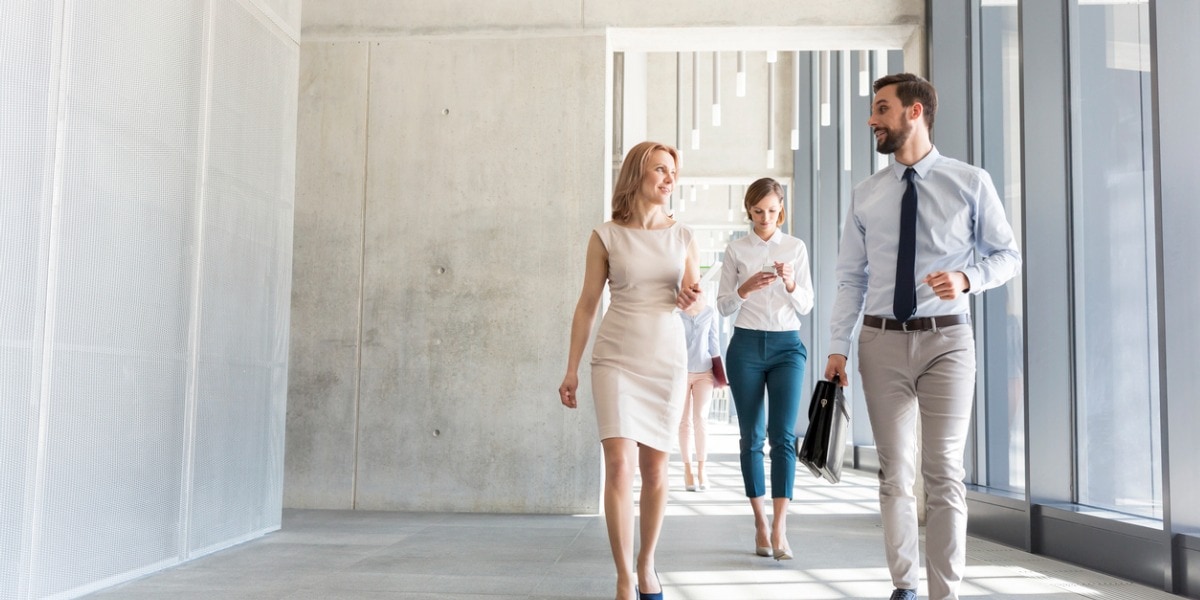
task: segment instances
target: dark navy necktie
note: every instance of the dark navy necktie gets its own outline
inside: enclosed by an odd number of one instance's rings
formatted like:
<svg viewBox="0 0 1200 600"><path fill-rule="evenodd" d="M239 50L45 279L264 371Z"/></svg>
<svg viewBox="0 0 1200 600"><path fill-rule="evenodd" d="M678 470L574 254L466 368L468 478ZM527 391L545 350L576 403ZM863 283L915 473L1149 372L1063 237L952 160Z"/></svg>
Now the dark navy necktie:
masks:
<svg viewBox="0 0 1200 600"><path fill-rule="evenodd" d="M916 306L915 283L915 239L917 208L917 194L914 181L915 170L910 167L903 173L906 185L902 200L900 215L900 230L895 281L893 308L895 318L902 322L908 320L915 312Z"/></svg>

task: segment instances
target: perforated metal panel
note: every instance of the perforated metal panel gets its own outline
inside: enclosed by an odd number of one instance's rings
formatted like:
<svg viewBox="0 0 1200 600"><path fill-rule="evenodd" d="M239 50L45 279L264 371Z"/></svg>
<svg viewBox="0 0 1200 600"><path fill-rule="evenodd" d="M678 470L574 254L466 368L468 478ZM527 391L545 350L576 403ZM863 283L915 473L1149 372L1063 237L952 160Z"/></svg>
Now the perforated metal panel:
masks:
<svg viewBox="0 0 1200 600"><path fill-rule="evenodd" d="M282 18L255 13L267 4L234 0L179 0L131 3L120 0L0 3L0 244L0 490L0 599L75 596L180 562L280 526L283 434L290 281L298 46L277 27Z"/></svg>
<svg viewBox="0 0 1200 600"><path fill-rule="evenodd" d="M189 302L191 297L198 166L197 135L203 99L203 12L200 3L132 3L116 0L67 3L63 22L61 149L58 207L51 233L50 299L47 314L49 387L44 398L47 414L29 591L31 598L65 592L175 558L179 555L180 497L183 457Z"/></svg>
<svg viewBox="0 0 1200 600"><path fill-rule="evenodd" d="M252 0L262 5L263 12L275 15L282 25L291 30L290 33L299 34L301 27L301 0Z"/></svg>
<svg viewBox="0 0 1200 600"><path fill-rule="evenodd" d="M50 137L48 129L54 6L37 2L0 3L0 107L0 209L0 566L0 598L14 598L18 594L29 505L26 499L34 469L38 382L40 378L39 301L39 281L45 271L41 230L49 210L49 191L46 176Z"/></svg>
<svg viewBox="0 0 1200 600"><path fill-rule="evenodd" d="M191 514L189 548L195 553L210 552L250 534L279 528L281 512L294 175L295 115L298 53L265 28L236 1L214 3L213 91L204 221L195 458L195 484Z"/></svg>

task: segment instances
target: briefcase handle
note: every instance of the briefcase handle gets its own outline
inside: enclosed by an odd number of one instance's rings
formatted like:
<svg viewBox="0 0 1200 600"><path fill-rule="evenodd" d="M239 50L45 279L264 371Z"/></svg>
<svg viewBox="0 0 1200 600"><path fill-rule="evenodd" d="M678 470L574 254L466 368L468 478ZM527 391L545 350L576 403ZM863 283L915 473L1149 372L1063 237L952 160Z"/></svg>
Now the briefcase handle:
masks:
<svg viewBox="0 0 1200 600"><path fill-rule="evenodd" d="M831 381L825 380L818 382L808 410L808 416L811 421L814 418L820 404L819 399L824 398L827 400L831 400L837 397L837 394L840 390L839 383L840 377L836 374ZM822 386L831 389L832 393L827 392L830 397L819 396L817 392L821 391Z"/></svg>

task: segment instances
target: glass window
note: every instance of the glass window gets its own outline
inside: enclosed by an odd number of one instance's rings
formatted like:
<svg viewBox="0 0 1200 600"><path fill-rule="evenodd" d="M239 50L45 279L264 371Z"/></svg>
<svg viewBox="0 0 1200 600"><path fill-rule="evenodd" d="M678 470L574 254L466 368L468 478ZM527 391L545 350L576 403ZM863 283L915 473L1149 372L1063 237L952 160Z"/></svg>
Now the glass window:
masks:
<svg viewBox="0 0 1200 600"><path fill-rule="evenodd" d="M1160 450L1154 254L1151 83L1147 2L1120 0L1104 3L1092 0L1078 7L1077 46L1078 118L1072 123L1079 179L1073 204L1075 366L1078 503L1148 517L1162 517Z"/></svg>
<svg viewBox="0 0 1200 600"><path fill-rule="evenodd" d="M977 433L983 440L983 471L975 483L1010 491L1022 491L1025 487L1024 392L1023 371L1024 341L1022 306L1023 281L1018 276L1000 288L986 293L983 306L984 373L985 395L980 412ZM982 165L990 174L1018 240L1022 239L1021 165L1020 64L1018 29L1018 7L1015 3L985 4L980 10Z"/></svg>

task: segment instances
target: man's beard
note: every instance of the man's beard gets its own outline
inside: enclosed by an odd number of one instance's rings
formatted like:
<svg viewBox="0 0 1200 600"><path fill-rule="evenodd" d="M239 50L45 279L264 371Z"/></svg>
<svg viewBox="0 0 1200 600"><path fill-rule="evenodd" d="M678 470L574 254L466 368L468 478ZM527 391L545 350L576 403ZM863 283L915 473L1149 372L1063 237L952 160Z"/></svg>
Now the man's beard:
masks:
<svg viewBox="0 0 1200 600"><path fill-rule="evenodd" d="M906 127L901 131L897 131L887 128L883 128L884 136L877 141L877 147L876 151L881 154L892 154L901 147L905 143L911 132L911 127Z"/></svg>

